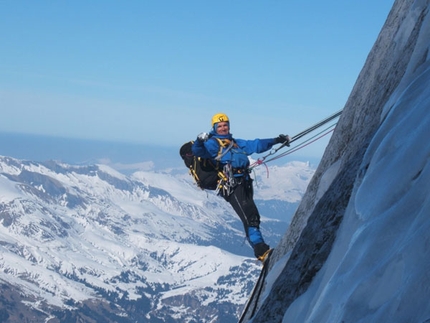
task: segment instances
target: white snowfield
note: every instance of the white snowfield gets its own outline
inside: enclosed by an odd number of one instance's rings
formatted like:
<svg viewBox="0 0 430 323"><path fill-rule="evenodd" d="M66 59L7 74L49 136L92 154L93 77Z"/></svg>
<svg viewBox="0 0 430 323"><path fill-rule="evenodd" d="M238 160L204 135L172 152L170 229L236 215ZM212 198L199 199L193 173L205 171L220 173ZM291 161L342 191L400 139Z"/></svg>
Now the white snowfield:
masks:
<svg viewBox="0 0 430 323"><path fill-rule="evenodd" d="M0 279L20 288L25 293L37 297L38 302L28 304L37 308L41 301L64 308L72 308L65 304L70 300L76 302L100 298L99 289L106 293L118 293L119 298L125 295L130 300L138 300L143 293L154 301L154 309L161 309L173 298L191 294L199 300L201 308L217 301L241 306L245 303L260 266L253 257L252 251L244 240L242 225L234 212L224 200L213 193L198 189L184 166L182 174L174 175L167 172L139 172L126 176L105 165L75 166L53 162L41 163L22 161L7 157L0 157ZM272 173L284 177L292 176L301 178L299 187L304 187L314 171L305 162L275 167ZM242 248L247 257L241 256L228 251L231 247ZM255 189L265 194L274 189L268 182L265 187ZM184 320L184 308L172 308ZM283 185L285 190L292 190L294 184Z"/></svg>

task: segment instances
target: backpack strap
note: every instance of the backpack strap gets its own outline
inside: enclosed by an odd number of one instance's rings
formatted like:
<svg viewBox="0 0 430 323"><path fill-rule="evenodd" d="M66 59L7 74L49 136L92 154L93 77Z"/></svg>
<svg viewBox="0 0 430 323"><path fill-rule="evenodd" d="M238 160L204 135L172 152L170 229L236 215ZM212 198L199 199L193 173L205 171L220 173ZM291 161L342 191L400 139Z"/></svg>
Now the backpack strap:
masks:
<svg viewBox="0 0 430 323"><path fill-rule="evenodd" d="M232 147L237 146L234 140L233 139L231 140L225 139L227 140L222 140L216 137L212 137L215 138L218 142L220 147L219 150L217 157L215 157L215 160L220 161L222 157L226 155L227 153ZM224 148L224 152L223 150Z"/></svg>
<svg viewBox="0 0 430 323"><path fill-rule="evenodd" d="M191 150L191 147L194 142L195 141L191 141L185 144L184 144L180 151L181 157L187 160L186 164L189 170L191 176L192 176L198 187L202 189L219 190L218 186L221 181L225 181L226 179L225 175L219 167L219 162L217 161L215 166L210 159L194 156ZM203 173L212 172L212 170L217 174L215 175L218 179L215 184L216 187L212 186L208 187L205 185L208 183L206 179L208 177L203 175L205 174ZM201 174L203 177L199 178Z"/></svg>

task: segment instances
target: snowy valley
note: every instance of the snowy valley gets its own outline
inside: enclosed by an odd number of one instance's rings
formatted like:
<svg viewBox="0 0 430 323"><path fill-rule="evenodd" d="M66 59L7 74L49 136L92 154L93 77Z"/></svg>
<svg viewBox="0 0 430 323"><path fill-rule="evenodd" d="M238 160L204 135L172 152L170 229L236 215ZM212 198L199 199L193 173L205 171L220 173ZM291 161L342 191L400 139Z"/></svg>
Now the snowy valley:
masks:
<svg viewBox="0 0 430 323"><path fill-rule="evenodd" d="M0 157L0 277L3 288L0 316L4 318L37 316L31 322L74 322L78 320L104 322L236 322L260 269L244 239L242 225L228 204L211 192L202 191L195 186L186 168L161 172L136 172L127 176L105 165L74 166L53 161L41 162L24 161L8 157ZM283 166L273 166L269 170L256 168L256 199L264 210L272 210L279 217L284 214L283 221L262 212L263 220L262 226L271 244L277 244L314 171L308 163L294 162ZM287 204L292 208L290 214L285 214Z"/></svg>

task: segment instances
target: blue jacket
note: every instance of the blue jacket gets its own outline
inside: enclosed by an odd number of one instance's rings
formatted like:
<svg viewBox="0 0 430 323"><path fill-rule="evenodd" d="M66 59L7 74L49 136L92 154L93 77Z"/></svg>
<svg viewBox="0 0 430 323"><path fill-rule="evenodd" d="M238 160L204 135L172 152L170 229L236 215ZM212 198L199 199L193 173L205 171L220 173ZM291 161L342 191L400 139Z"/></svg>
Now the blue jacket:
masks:
<svg viewBox="0 0 430 323"><path fill-rule="evenodd" d="M225 135L219 135L212 131L211 131L209 139L205 141L195 140L192 149L193 154L199 157L211 159L215 165L217 162L216 157L220 154L226 153L220 159L221 168L229 162L234 170L243 170L247 169L250 163L249 162L248 156L257 153L261 153L271 149L276 142L274 138L266 139L256 139L252 140L234 139L234 145L228 150L228 144L220 150L220 144L216 138L227 141L227 140L232 141L233 139L231 134Z"/></svg>

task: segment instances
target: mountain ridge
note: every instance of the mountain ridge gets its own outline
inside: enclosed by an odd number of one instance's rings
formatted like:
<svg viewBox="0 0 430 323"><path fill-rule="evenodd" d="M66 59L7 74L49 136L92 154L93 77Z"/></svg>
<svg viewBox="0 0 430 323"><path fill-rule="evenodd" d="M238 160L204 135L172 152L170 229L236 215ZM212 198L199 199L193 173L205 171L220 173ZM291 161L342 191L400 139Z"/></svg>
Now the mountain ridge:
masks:
<svg viewBox="0 0 430 323"><path fill-rule="evenodd" d="M123 316L123 322L171 321L175 316L189 322L193 320L234 322L249 293L260 266L252 259L250 250L245 243L240 221L224 201L213 193L199 190L186 172L136 172L129 176L121 173L105 165L91 165L79 166L50 161L40 163L0 156L0 246L1 250L0 279L12 292L12 286L25 296L25 303L40 313L40 322L52 314L57 320L60 314L66 317L80 317L84 308L90 308L87 317L99 317L101 308L114 307L108 316L114 321ZM278 226L279 220L265 218L264 227L269 236L277 236L270 232L270 222ZM298 164L297 173L312 174L307 164ZM3 311L6 315L16 314L13 309ZM306 181L308 175L300 175L301 180ZM12 301L6 298L4 305ZM287 173L293 171L290 165Z"/></svg>

